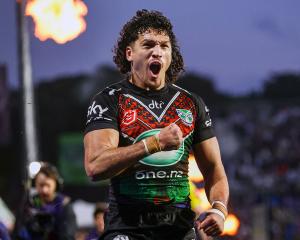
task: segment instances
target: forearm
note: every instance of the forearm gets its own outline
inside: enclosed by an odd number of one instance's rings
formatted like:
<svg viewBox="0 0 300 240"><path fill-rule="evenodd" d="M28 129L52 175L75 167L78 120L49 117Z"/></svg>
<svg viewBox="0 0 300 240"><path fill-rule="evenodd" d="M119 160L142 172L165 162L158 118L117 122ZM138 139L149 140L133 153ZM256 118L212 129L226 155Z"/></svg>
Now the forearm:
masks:
<svg viewBox="0 0 300 240"><path fill-rule="evenodd" d="M207 169L208 171L205 177L204 176L205 182L205 188L209 201L213 208L207 210L202 216L202 218L198 219L197 228L199 230L203 230L206 236L212 236L212 237L220 235L224 229L224 225L226 218L228 214L227 206L229 194L229 189L226 175L222 165L213 165L212 167Z"/></svg>
<svg viewBox="0 0 300 240"><path fill-rule="evenodd" d="M89 162L88 166L87 171L88 176L94 180L107 179L113 177L135 163L139 160L146 156L146 153L144 145L141 141L137 143L126 147L121 147L102 149L97 153L96 152Z"/></svg>
<svg viewBox="0 0 300 240"><path fill-rule="evenodd" d="M205 189L208 199L210 203L217 200L222 202L226 205L228 204L229 194L229 189L228 182L224 169L222 165L221 166L219 165L220 166L215 166L210 169L207 174L205 178Z"/></svg>
<svg viewBox="0 0 300 240"><path fill-rule="evenodd" d="M206 194L210 203L217 200L222 202L227 205L229 196L229 188L227 179L223 164L222 164L219 146L216 137L204 141L194 146L194 151L195 157L197 161L198 166L204 177Z"/></svg>

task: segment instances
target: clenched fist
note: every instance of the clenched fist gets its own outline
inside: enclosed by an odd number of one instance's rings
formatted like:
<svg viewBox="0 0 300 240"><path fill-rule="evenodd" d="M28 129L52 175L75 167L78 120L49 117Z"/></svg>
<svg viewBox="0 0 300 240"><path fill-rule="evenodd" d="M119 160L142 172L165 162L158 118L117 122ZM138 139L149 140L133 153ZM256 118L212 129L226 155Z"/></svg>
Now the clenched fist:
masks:
<svg viewBox="0 0 300 240"><path fill-rule="evenodd" d="M183 140L183 136L182 132L179 127L175 124L172 124L166 127L161 130L158 136L161 150L165 151L174 150L178 149L180 146Z"/></svg>
<svg viewBox="0 0 300 240"><path fill-rule="evenodd" d="M207 213L206 215L205 213L203 219L199 220L196 221L196 225L199 231L202 230L203 230L206 235L214 237L214 236L218 236L223 232L224 228L224 220L218 215L214 213Z"/></svg>

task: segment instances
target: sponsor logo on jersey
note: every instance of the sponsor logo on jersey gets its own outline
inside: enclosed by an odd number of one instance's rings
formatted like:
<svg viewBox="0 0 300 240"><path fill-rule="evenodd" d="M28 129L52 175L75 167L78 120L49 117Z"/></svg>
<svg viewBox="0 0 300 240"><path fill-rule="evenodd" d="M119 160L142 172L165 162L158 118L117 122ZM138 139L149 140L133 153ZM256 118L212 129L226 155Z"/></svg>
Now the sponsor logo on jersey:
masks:
<svg viewBox="0 0 300 240"><path fill-rule="evenodd" d="M205 122L205 126L208 127L212 126L212 120L210 119L206 121Z"/></svg>
<svg viewBox="0 0 300 240"><path fill-rule="evenodd" d="M113 240L129 240L129 237L126 235L118 235L114 237Z"/></svg>
<svg viewBox="0 0 300 240"><path fill-rule="evenodd" d="M135 179L139 180L146 179L157 179L174 178L182 178L183 176L183 171L172 170L168 171L164 171L160 170L161 171L154 171L156 170L151 171L141 170L142 171L137 171L135 174Z"/></svg>
<svg viewBox="0 0 300 240"><path fill-rule="evenodd" d="M129 94L124 94L123 93L124 97L128 97L139 103L141 105L146 108L149 113L156 118L157 121L161 122L161 121L165 115L165 114L169 108L174 102L180 94L179 90L166 105L166 103L162 101L158 102L156 102L153 100L151 100L151 103L145 103L136 97ZM160 114L158 116L155 112L154 109L162 110ZM159 110L158 112L160 112Z"/></svg>
<svg viewBox="0 0 300 240"><path fill-rule="evenodd" d="M125 125L129 125L136 121L137 115L137 114L136 110L129 110L125 112L124 115L122 122Z"/></svg>
<svg viewBox="0 0 300 240"><path fill-rule="evenodd" d="M147 106L151 109L162 109L164 104L165 103L161 101L159 102L158 102L154 100L152 100L150 104Z"/></svg>
<svg viewBox="0 0 300 240"><path fill-rule="evenodd" d="M147 165L161 167L170 166L175 164L180 161L182 157L184 154L184 140L178 150L165 151L161 151L150 155L140 160L140 163ZM160 129L154 129L152 130L146 131L139 135L134 142L135 143L140 141L145 138L149 137L156 134L160 132Z"/></svg>
<svg viewBox="0 0 300 240"><path fill-rule="evenodd" d="M96 114L99 116L97 117L102 117L103 113L107 111L109 109L106 107L104 108L100 105L96 105L96 101L93 101L92 105L90 107L89 105L88 112L88 116L91 116L92 114Z"/></svg>
<svg viewBox="0 0 300 240"><path fill-rule="evenodd" d="M191 111L184 109L176 109L176 111L178 115L181 119L185 125L191 126L191 125L193 121L193 116Z"/></svg>

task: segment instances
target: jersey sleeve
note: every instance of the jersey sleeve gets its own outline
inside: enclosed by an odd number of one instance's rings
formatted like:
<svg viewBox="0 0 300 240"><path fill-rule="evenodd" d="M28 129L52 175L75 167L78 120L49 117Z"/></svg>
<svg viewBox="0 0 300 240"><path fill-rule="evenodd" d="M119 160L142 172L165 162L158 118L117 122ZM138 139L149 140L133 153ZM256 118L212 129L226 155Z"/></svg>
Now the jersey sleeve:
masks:
<svg viewBox="0 0 300 240"><path fill-rule="evenodd" d="M118 116L117 118L118 112L118 99L116 94L110 94L113 92L108 89L104 89L103 91L94 96L88 108L86 125L84 133L85 134L89 132L94 130L105 129L111 128L112 129L118 130Z"/></svg>
<svg viewBox="0 0 300 240"><path fill-rule="evenodd" d="M202 99L198 96L194 94L193 94L195 101L197 115L195 125L194 134L193 145L215 136L215 134L212 125L212 121L210 116L208 107L207 107Z"/></svg>

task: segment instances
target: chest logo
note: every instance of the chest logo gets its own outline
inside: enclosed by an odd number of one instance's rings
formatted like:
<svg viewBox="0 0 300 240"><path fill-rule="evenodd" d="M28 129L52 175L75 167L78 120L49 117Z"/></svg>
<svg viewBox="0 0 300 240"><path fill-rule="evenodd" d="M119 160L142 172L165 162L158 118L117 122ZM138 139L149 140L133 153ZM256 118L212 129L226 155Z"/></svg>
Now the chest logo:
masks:
<svg viewBox="0 0 300 240"><path fill-rule="evenodd" d="M178 115L183 122L185 124L189 126L192 124L193 120L193 116L191 111L184 109L176 109L176 111Z"/></svg>
<svg viewBox="0 0 300 240"><path fill-rule="evenodd" d="M140 160L140 163L151 166L162 167L170 166L175 164L181 160L184 154L185 149L184 144L184 140L178 150L164 151L158 152L150 155ZM154 129L144 132L138 136L134 143L137 142L141 141L141 140L156 134L160 132L160 129Z"/></svg>
<svg viewBox="0 0 300 240"><path fill-rule="evenodd" d="M164 104L165 103L161 101L159 102L158 102L154 100L152 100L150 104L147 106L151 109L162 109Z"/></svg>
<svg viewBox="0 0 300 240"><path fill-rule="evenodd" d="M137 115L137 114L136 110L129 110L125 112L124 115L122 122L125 125L129 125L136 121Z"/></svg>

